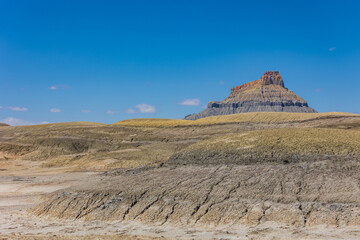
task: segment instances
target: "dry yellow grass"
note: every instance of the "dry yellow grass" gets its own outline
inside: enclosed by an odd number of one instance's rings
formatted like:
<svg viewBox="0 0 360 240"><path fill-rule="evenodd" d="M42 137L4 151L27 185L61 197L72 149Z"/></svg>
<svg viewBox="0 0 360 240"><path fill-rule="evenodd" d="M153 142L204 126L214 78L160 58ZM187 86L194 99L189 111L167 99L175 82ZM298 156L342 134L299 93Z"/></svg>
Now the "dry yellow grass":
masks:
<svg viewBox="0 0 360 240"><path fill-rule="evenodd" d="M279 129L260 130L223 136L202 141L198 143L191 145L186 149L190 150L194 150L198 149L219 151L224 150L229 150L240 151L244 149L259 148L265 148L278 149L284 152L303 153L316 153L320 154L337 155L360 154L360 132L356 131L336 129L300 128L301 129L289 128Z"/></svg>
<svg viewBox="0 0 360 240"><path fill-rule="evenodd" d="M136 119L130 119L117 122L112 125L126 126L145 127L172 127L177 126L186 125L194 121L175 119L165 119L147 118L140 118Z"/></svg>
<svg viewBox="0 0 360 240"><path fill-rule="evenodd" d="M91 153L78 154L76 159L76 155L61 155L53 158L42 164L42 167L62 167L64 166L71 167L78 170L108 170L118 168L133 168L145 166L157 166L164 162L184 144L177 143L154 143L137 147L113 151L99 151Z"/></svg>
<svg viewBox="0 0 360 240"><path fill-rule="evenodd" d="M107 125L102 123L101 123L82 121L78 121L80 122L68 122L54 123L42 124L36 125L32 125L16 126L16 128L33 129L40 129L52 127L56 128L57 127L68 127L87 126L96 126Z"/></svg>
<svg viewBox="0 0 360 240"><path fill-rule="evenodd" d="M360 117L360 115L356 114L346 113L333 112L325 113L294 113L272 112L253 112L251 113L244 113L228 115L214 116L203 118L196 120L165 119L153 119L149 118L124 120L113 124L114 125L128 126L145 127L167 127L188 126L193 125L197 126L206 125L220 124L231 123L243 123L247 122L252 123L283 123L290 122L303 121L320 118L339 117L352 117L350 116Z"/></svg>
<svg viewBox="0 0 360 240"><path fill-rule="evenodd" d="M351 130L314 128L285 128L281 129L260 130L222 136L209 139L193 144L172 156L168 162L178 164L196 163L203 164L226 163L250 163L271 161L273 162L284 161L288 162L297 161L307 161L331 159L360 159L360 132Z"/></svg>

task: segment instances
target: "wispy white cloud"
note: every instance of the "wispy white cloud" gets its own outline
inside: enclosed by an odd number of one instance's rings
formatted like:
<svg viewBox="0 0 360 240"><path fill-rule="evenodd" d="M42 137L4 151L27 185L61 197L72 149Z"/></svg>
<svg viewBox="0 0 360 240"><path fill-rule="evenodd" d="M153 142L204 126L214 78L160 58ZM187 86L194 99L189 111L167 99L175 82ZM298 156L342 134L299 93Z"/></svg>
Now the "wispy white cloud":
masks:
<svg viewBox="0 0 360 240"><path fill-rule="evenodd" d="M22 125L29 125L29 122L24 120L11 117L10 117L0 120L0 122L8 124L13 126Z"/></svg>
<svg viewBox="0 0 360 240"><path fill-rule="evenodd" d="M25 120L12 117L9 117L1 120L0 121L0 122L8 124L12 126L29 125L46 124L50 123L46 121L38 122L32 122Z"/></svg>
<svg viewBox="0 0 360 240"><path fill-rule="evenodd" d="M219 81L220 86L221 85L224 85L226 83L223 81Z"/></svg>
<svg viewBox="0 0 360 240"><path fill-rule="evenodd" d="M316 89L313 91L317 92L321 92L323 90L321 89Z"/></svg>
<svg viewBox="0 0 360 240"><path fill-rule="evenodd" d="M8 107L9 110L14 111L28 111L28 108L24 107Z"/></svg>
<svg viewBox="0 0 360 240"><path fill-rule="evenodd" d="M185 99L185 100L179 103L179 105L188 106L199 106L201 104L199 99Z"/></svg>
<svg viewBox="0 0 360 240"><path fill-rule="evenodd" d="M50 112L54 113L58 113L62 111L61 110L57 108L52 108L51 107Z"/></svg>
<svg viewBox="0 0 360 240"><path fill-rule="evenodd" d="M47 89L52 90L57 90L62 89L62 90L71 88L67 85L53 85L51 86Z"/></svg>
<svg viewBox="0 0 360 240"><path fill-rule="evenodd" d="M117 111L109 110L105 112L107 113L105 114L115 114L116 112Z"/></svg>
<svg viewBox="0 0 360 240"><path fill-rule="evenodd" d="M328 51L332 51L336 50L336 47L332 47L328 49L330 50Z"/></svg>
<svg viewBox="0 0 360 240"><path fill-rule="evenodd" d="M138 112L137 111L131 108L129 109L128 110L127 108L126 113L130 114L134 114Z"/></svg>
<svg viewBox="0 0 360 240"><path fill-rule="evenodd" d="M10 107L4 107L0 106L0 109L4 109L14 111L28 111L28 108L24 107L14 107L8 106Z"/></svg>
<svg viewBox="0 0 360 240"><path fill-rule="evenodd" d="M92 111L84 109L80 111L83 113L90 113Z"/></svg>
<svg viewBox="0 0 360 240"><path fill-rule="evenodd" d="M155 113L156 111L156 107L148 104L139 104L134 107L135 108L130 108L126 110L127 115L128 114L145 113Z"/></svg>
<svg viewBox="0 0 360 240"><path fill-rule="evenodd" d="M155 106L150 105L146 104L139 104L134 107L138 110L139 113L155 113L156 111L156 110Z"/></svg>

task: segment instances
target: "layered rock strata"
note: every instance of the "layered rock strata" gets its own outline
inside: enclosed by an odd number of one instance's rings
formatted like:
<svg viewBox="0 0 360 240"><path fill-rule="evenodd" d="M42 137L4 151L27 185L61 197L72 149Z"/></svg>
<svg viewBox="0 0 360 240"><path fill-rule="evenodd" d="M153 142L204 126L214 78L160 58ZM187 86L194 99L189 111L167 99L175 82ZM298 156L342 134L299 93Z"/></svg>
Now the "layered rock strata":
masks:
<svg viewBox="0 0 360 240"><path fill-rule="evenodd" d="M207 109L197 114L192 114L185 117L188 121L210 116L221 115L249 112L290 112L311 113L315 113L316 111L308 106L308 104L305 100L298 96L293 92L285 88L284 82L278 71L266 71L260 79L232 88L229 96L224 101L212 101L208 103Z"/></svg>

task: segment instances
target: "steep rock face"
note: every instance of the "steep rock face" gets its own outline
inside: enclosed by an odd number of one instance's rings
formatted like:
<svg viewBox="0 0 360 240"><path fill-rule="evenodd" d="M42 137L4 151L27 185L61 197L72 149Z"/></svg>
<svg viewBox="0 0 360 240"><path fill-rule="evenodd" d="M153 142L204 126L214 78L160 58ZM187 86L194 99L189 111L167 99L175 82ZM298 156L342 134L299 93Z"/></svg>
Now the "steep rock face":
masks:
<svg viewBox="0 0 360 240"><path fill-rule="evenodd" d="M284 82L278 71L266 71L260 79L232 88L231 93L226 99L220 102L216 101L209 102L207 109L197 114L192 114L185 117L188 120L193 120L205 117L217 115L223 115L248 112L292 112L313 113L317 111L309 107L307 102L293 92L285 88Z"/></svg>

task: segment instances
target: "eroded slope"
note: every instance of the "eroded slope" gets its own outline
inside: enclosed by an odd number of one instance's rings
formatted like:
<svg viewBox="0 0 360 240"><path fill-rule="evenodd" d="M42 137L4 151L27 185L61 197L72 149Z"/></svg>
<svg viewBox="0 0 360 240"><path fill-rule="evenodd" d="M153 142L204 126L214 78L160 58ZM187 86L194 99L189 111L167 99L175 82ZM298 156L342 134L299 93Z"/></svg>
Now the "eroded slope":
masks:
<svg viewBox="0 0 360 240"><path fill-rule="evenodd" d="M168 224L180 226L205 226L210 227L226 225L228 227L239 225L256 225L269 221L298 226L310 226L322 224L337 226L354 225L360 225L360 207L358 203L360 196L359 186L360 176L360 167L358 162L335 163L328 161L323 162L282 165L216 166L185 166L173 168L167 167L126 172L116 176L109 176L102 181L60 191L53 194L49 199L32 210L38 216L50 216L69 219L138 221L149 224Z"/></svg>

